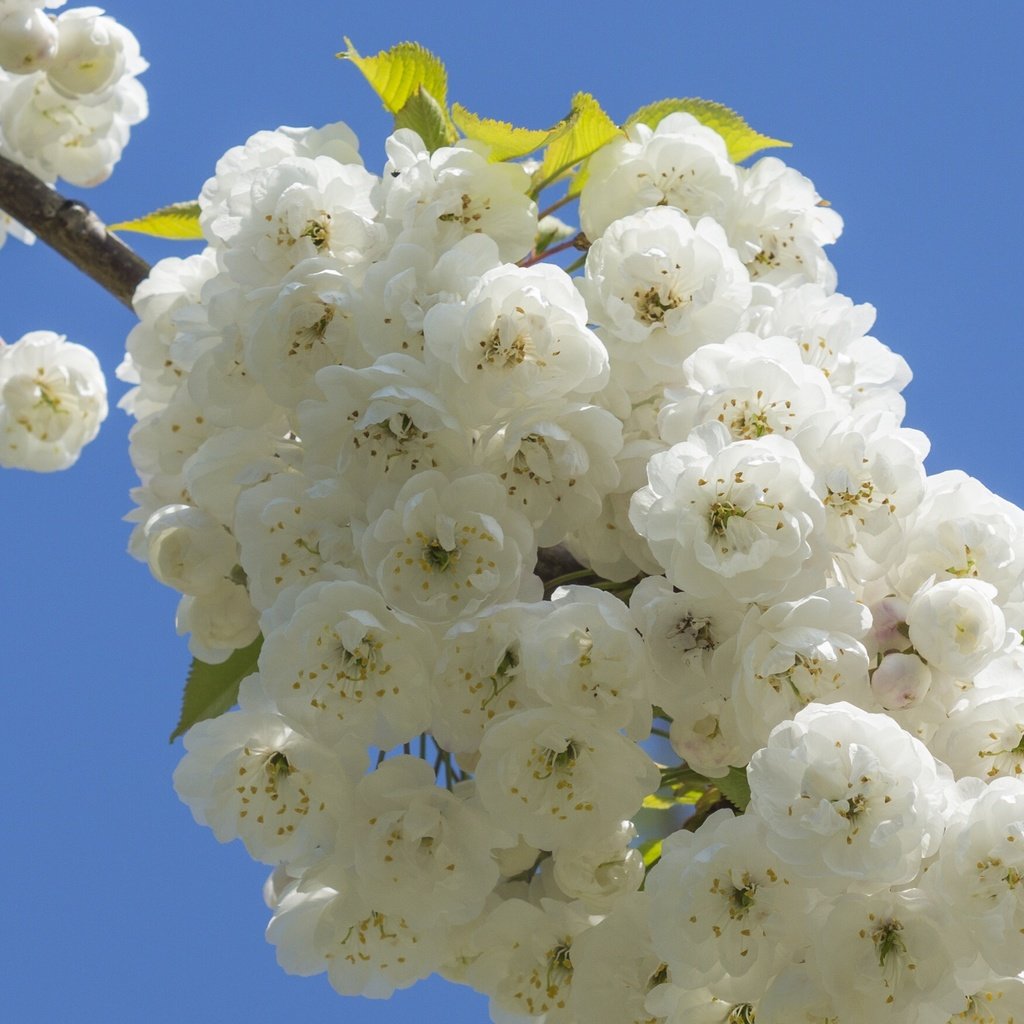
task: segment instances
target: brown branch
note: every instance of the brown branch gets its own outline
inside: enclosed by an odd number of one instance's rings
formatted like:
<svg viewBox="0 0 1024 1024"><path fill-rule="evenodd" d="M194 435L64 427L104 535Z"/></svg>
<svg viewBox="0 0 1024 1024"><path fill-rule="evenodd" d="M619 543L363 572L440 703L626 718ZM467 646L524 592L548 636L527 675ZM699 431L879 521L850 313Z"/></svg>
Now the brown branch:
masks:
<svg viewBox="0 0 1024 1024"><path fill-rule="evenodd" d="M98 216L81 202L65 198L19 165L0 155L0 208L99 284L112 295L130 308L135 289L148 275L151 267L128 246L109 232Z"/></svg>
<svg viewBox="0 0 1024 1024"><path fill-rule="evenodd" d="M563 545L539 549L537 562L534 572L546 583L565 575L581 570L582 566L567 550Z"/></svg>

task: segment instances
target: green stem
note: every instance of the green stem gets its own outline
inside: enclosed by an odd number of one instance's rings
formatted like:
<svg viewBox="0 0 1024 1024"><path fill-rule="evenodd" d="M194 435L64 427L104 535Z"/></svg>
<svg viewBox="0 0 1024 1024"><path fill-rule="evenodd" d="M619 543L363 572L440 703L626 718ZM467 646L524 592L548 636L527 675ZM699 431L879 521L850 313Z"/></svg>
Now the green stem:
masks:
<svg viewBox="0 0 1024 1024"><path fill-rule="evenodd" d="M589 581L595 584L601 580L592 569L580 569L580 570L567 573L554 578L545 584L545 595L549 596L560 586L582 581Z"/></svg>

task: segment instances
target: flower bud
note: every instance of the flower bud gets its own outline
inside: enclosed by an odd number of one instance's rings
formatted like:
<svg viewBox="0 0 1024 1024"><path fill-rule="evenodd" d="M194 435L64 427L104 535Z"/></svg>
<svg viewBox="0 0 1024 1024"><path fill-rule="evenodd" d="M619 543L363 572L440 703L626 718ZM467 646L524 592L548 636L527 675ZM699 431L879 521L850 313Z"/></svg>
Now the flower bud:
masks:
<svg viewBox="0 0 1024 1024"><path fill-rule="evenodd" d="M46 67L57 51L58 32L54 20L38 9L24 10L14 11L0 18L0 68L13 74L28 74Z"/></svg>
<svg viewBox="0 0 1024 1024"><path fill-rule="evenodd" d="M884 657L871 675L871 689L882 707L890 711L905 709L919 703L930 689L932 675L929 668L917 655L892 652Z"/></svg>

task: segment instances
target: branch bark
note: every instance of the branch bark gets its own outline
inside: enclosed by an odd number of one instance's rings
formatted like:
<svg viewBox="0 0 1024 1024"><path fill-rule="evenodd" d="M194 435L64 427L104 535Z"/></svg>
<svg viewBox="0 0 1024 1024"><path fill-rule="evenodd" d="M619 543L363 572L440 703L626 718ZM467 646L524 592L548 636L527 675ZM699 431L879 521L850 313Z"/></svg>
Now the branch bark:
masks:
<svg viewBox="0 0 1024 1024"><path fill-rule="evenodd" d="M564 546L559 546L539 549L537 563L534 571L546 584L553 580L565 575L579 571L584 567L570 554Z"/></svg>
<svg viewBox="0 0 1024 1024"><path fill-rule="evenodd" d="M66 198L19 165L0 155L0 208L11 216L129 308L135 290L151 269L149 264L118 238L108 232L102 220L82 202Z"/></svg>

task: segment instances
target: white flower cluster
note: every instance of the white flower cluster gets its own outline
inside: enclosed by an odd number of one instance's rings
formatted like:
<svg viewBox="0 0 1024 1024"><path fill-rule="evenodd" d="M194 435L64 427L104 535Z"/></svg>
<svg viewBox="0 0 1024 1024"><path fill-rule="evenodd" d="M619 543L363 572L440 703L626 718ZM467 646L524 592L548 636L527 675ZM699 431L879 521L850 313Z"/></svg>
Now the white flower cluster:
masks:
<svg viewBox="0 0 1024 1024"><path fill-rule="evenodd" d="M50 185L59 177L77 186L94 186L107 179L128 141L131 127L143 120L148 112L146 91L136 79L148 66L140 55L138 42L133 34L97 7L72 8L53 16L44 9L62 7L65 0L0 0L0 154L23 166ZM33 237L9 218L0 214L0 246L7 232L26 242Z"/></svg>
<svg viewBox="0 0 1024 1024"><path fill-rule="evenodd" d="M90 350L50 331L34 331L9 345L0 340L0 467L26 469L45 472L68 468L77 461L83 446L95 438L108 410L106 384L99 362Z"/></svg>
<svg viewBox="0 0 1024 1024"><path fill-rule="evenodd" d="M962 473L924 474L925 436L902 425L906 363L869 334L874 312L840 295L825 250L842 226L806 178L773 157L737 167L716 133L681 112L651 128L636 124L592 157L578 212L589 249L578 278L532 252L539 219L524 165L489 161L482 145L466 141L430 153L411 130L392 134L382 175L367 172L346 126L261 132L224 156L200 197L206 250L160 263L135 297L141 321L128 338L132 456L140 476L132 551L181 596L177 627L210 663L263 637L257 671L242 682L238 709L192 727L174 783L198 820L271 866L269 937L287 971L328 974L337 991L382 997L435 971L489 995L495 1022L890 1022L1005 1021L1024 1009L1024 691L1024 514ZM717 780L747 766L752 798L746 815L701 810L668 840L647 881L633 821L645 798L680 770ZM565 545L593 573L544 597L537 550ZM661 772L646 750L655 717L685 764Z"/></svg>

